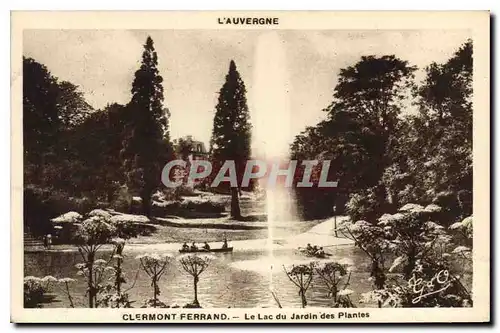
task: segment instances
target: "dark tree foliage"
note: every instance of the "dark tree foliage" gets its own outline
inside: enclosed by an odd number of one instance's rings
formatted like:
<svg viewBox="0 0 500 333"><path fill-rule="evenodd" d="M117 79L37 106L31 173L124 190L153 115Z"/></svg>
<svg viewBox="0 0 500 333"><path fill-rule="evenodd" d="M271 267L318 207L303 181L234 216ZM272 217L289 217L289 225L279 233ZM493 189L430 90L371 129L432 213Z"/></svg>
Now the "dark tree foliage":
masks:
<svg viewBox="0 0 500 333"><path fill-rule="evenodd" d="M426 68L426 77L416 91L419 110L418 114L407 116L399 134L399 145L395 153L394 164L386 170L384 178L390 191L401 203L416 202L428 203L432 201L449 210L449 224L472 214L472 41L467 41L445 64L433 63Z"/></svg>
<svg viewBox="0 0 500 333"><path fill-rule="evenodd" d="M56 142L61 128L61 120L59 117L58 102L59 88L58 90L57 78L51 75L47 68L33 59L23 57L23 141L25 172L25 182L33 182L38 183L42 181L43 173L43 166L53 159Z"/></svg>
<svg viewBox="0 0 500 333"><path fill-rule="evenodd" d="M132 99L127 107L130 118L130 122L127 126L122 156L129 186L132 190L137 191L142 199L143 213L149 217L151 211L151 195L161 184L161 172L163 167L172 155L172 149L169 141L168 124L169 111L163 106L164 96L162 83L163 79L159 73L158 66L158 58L152 40L149 36L144 46L141 67L136 71L132 87Z"/></svg>
<svg viewBox="0 0 500 333"><path fill-rule="evenodd" d="M246 99L246 90L245 85L236 67L235 63L231 60L228 73L225 81L219 93L218 102L214 119L211 143L211 154L213 165L213 173L216 173L226 160L231 160L235 161L238 186L240 185L246 163L250 156L251 125L249 121L249 112ZM231 216L235 218L241 218L239 203L238 188L231 188Z"/></svg>
<svg viewBox="0 0 500 333"><path fill-rule="evenodd" d="M355 65L341 71L333 102L327 109L329 119L299 134L292 145L292 155L301 160L327 156L332 159L333 170L339 181L339 188L331 192L314 189L297 189L299 207L306 217L322 217L330 215L333 201L339 208L348 198L347 211L354 221L361 219L373 222L376 217L409 203L427 204L434 202L443 208L439 223L449 224L472 215L472 43L468 40L445 64L433 63L427 67L425 80L417 87L412 84L414 68L392 56L376 57L364 57ZM417 99L418 114L406 114L402 113L409 105L406 100L411 96Z"/></svg>
<svg viewBox="0 0 500 333"><path fill-rule="evenodd" d="M93 111L92 107L86 102L81 91L79 91L77 86L67 81L60 81L50 73L46 67L30 58L23 58L23 137L25 172L25 182L29 184L37 184L45 186L57 186L57 182L63 177L59 177L66 166L66 154L68 149L66 140L69 132L84 122Z"/></svg>
<svg viewBox="0 0 500 333"><path fill-rule="evenodd" d="M342 212L344 203L351 194L370 188L379 198L380 202L385 202L385 190L381 181L385 169L391 162L392 152L396 139L394 135L405 94L411 84L415 68L408 65L408 63L393 56L373 57L373 56L364 57L357 63L340 71L338 83L334 91L332 103L325 109L328 115L328 120L319 124L315 129L310 129L297 138L292 146L292 155L305 159L317 159L322 156L332 160L331 171L339 182L339 188L329 190L323 189L297 189L299 198L306 199L301 204L306 213L306 217L316 218L331 215L333 205L337 206L337 212ZM315 209L306 209L310 204L314 205ZM376 217L378 212L366 212ZM313 212L312 216L306 211Z"/></svg>
<svg viewBox="0 0 500 333"><path fill-rule="evenodd" d="M85 207L89 201L73 199L81 195L79 182L73 180L73 174L78 174L87 161L76 157L70 143L73 131L84 123L90 116L93 110L83 97L77 86L67 81L61 81L50 73L48 69L43 65L30 58L23 57L23 139L24 161L24 225L35 235L42 234L50 230L49 219L67 211Z"/></svg>
<svg viewBox="0 0 500 333"><path fill-rule="evenodd" d="M181 137L178 141L175 151L176 155L180 157L182 160L187 161L189 160L189 156L191 153L193 149L193 142L189 138L185 139Z"/></svg>
<svg viewBox="0 0 500 333"><path fill-rule="evenodd" d="M57 102L59 117L65 129L70 129L79 125L94 111L84 98L83 93L79 91L77 86L67 81L61 81L58 86L58 95Z"/></svg>
<svg viewBox="0 0 500 333"><path fill-rule="evenodd" d="M67 169L68 173L62 178L67 180L69 185L76 186L70 192L90 197L106 202L111 202L115 193L120 185L126 182L120 160L120 155L125 127L128 122L126 106L114 103L107 106L101 111L95 112L80 125L69 132L66 139L67 149L67 163L71 163Z"/></svg>

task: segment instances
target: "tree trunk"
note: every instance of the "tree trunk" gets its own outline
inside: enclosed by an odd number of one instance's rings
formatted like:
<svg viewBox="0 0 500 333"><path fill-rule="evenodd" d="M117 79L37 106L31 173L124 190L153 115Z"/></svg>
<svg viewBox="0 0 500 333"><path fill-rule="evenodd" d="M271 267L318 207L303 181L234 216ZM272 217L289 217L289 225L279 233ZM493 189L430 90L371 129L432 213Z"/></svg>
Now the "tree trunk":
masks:
<svg viewBox="0 0 500 333"><path fill-rule="evenodd" d="M302 308L305 308L307 305L307 301L305 296L305 292L304 289L301 289L299 293L300 293L302 305Z"/></svg>
<svg viewBox="0 0 500 333"><path fill-rule="evenodd" d="M88 274L89 274L88 279L88 286L89 304L89 308L93 308L94 306L94 288L93 283L94 285L93 276L93 271L94 255L93 253L89 253L87 258L87 262Z"/></svg>
<svg viewBox="0 0 500 333"><path fill-rule="evenodd" d="M111 203L113 201L115 192L114 188L108 188L106 192L106 198L108 203Z"/></svg>
<svg viewBox="0 0 500 333"><path fill-rule="evenodd" d="M152 191L144 191L141 196L142 202L142 206L143 214L148 217L151 217L151 197Z"/></svg>
<svg viewBox="0 0 500 333"><path fill-rule="evenodd" d="M196 276L194 276L194 300L193 304L198 305L199 305L199 303L197 297L197 289L198 277Z"/></svg>
<svg viewBox="0 0 500 333"><path fill-rule="evenodd" d="M157 302L157 284L156 277L157 276L153 277L153 301L154 299L153 307L156 308Z"/></svg>
<svg viewBox="0 0 500 333"><path fill-rule="evenodd" d="M241 212L240 208L239 203L238 189L233 187L231 189L231 217L235 218L236 219L240 219L241 217Z"/></svg>
<svg viewBox="0 0 500 333"><path fill-rule="evenodd" d="M121 297L121 277L122 273L121 264L121 259L118 258L117 260L117 264L115 280L115 284L118 297ZM120 307L120 303L117 299L116 306L118 308ZM118 254L121 255L121 253Z"/></svg>

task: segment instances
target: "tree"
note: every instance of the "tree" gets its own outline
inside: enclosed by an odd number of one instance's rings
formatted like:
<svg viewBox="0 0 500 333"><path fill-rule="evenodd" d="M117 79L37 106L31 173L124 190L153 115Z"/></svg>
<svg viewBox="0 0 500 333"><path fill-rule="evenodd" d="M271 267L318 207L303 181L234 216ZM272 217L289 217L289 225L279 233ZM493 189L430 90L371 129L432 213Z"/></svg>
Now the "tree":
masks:
<svg viewBox="0 0 500 333"><path fill-rule="evenodd" d="M381 181L385 168L392 163L392 151L397 141L395 134L399 123L398 119L412 84L414 67L409 66L407 62L399 59L394 56L366 56L354 65L341 70L338 83L335 89L333 103L326 109L331 124L330 133L342 138L336 153L344 155L343 160L360 160L358 167L353 171L357 173L352 184L358 189L366 189L372 187L380 203L386 202L386 191ZM372 218L367 216L363 218Z"/></svg>
<svg viewBox="0 0 500 333"><path fill-rule="evenodd" d="M353 291L347 288L349 285L352 267L352 263L348 259L344 258L339 261L329 261L314 262L313 266L316 274L327 288L328 292L327 297L331 297L334 303L332 307L354 307L354 306L349 296Z"/></svg>
<svg viewBox="0 0 500 333"><path fill-rule="evenodd" d="M249 112L246 99L246 88L233 60L231 60L228 73L225 82L220 90L213 124L213 128L211 142L211 149L212 161L214 172L218 172L218 167L222 166L226 160L233 160L235 163L238 187L231 187L231 216L236 219L241 218L238 193L241 188L241 181L246 163L250 156L251 125L249 121Z"/></svg>
<svg viewBox="0 0 500 333"><path fill-rule="evenodd" d="M194 289L194 296L193 307L199 307L198 295L197 290L198 292L197 286L199 281L199 277L206 269L209 265L211 261L215 259L213 256L204 254L200 255L194 254L183 254L178 259L183 269L189 274L193 277L194 281L193 285Z"/></svg>
<svg viewBox="0 0 500 333"><path fill-rule="evenodd" d="M90 309L97 305L97 297L105 277L104 275L107 264L106 260L97 259L96 255L99 249L105 244L109 243L116 231L113 225L109 223L110 216L108 212L94 214L91 212L86 220L78 224L77 240L78 250L84 262L76 265L79 270L79 275L84 276L87 280L87 291L89 306Z"/></svg>
<svg viewBox="0 0 500 333"><path fill-rule="evenodd" d="M167 306L157 298L160 294L160 289L158 283L161 278L166 271L167 265L171 262L172 258L169 254L164 254L160 255L155 253L153 254L144 254L137 257L140 261L142 270L147 273L151 280L151 284L153 291L153 298L147 299L142 307L151 307L155 308L157 307L166 308Z"/></svg>
<svg viewBox="0 0 500 333"><path fill-rule="evenodd" d="M66 133L84 122L93 111L92 107L86 102L82 93L77 86L67 81L60 81L48 71L46 67L33 59L23 57L23 136L26 183L42 183L56 187L58 182L66 177L61 175L73 166L65 164L71 156L66 156L69 148L67 144L68 137Z"/></svg>
<svg viewBox="0 0 500 333"><path fill-rule="evenodd" d="M308 264L293 265L288 268L284 266L283 267L285 273L289 279L299 290L299 295L301 298L301 302L302 308L305 308L307 305L306 293L310 286L313 279L314 271L314 263Z"/></svg>
<svg viewBox="0 0 500 333"><path fill-rule="evenodd" d="M172 149L169 141L168 124L169 112L163 105L164 98L162 85L163 79L159 73L158 66L158 59L151 37L148 37L144 46L141 68L136 71L132 86L132 99L128 105L130 121L127 126L122 154L129 187L138 191L142 199L143 211L146 216L151 216L151 195L160 183L162 169L172 154Z"/></svg>
<svg viewBox="0 0 500 333"><path fill-rule="evenodd" d="M393 164L386 168L383 178L385 186L400 205L413 202L424 204L433 202L442 207L448 216L443 220L447 225L472 214L472 41L466 41L449 60L442 64L433 63L426 68L426 76L416 91L415 95L419 109L417 114L408 115L401 121L401 125L397 134L398 142L393 152Z"/></svg>
<svg viewBox="0 0 500 333"><path fill-rule="evenodd" d="M25 183L38 183L42 180L43 168L54 151L61 125L58 110L58 90L57 79L48 70L45 66L37 62L33 59L23 57L23 141L25 173Z"/></svg>
<svg viewBox="0 0 500 333"><path fill-rule="evenodd" d="M63 81L58 84L58 95L57 100L58 112L61 123L66 128L73 128L83 122L94 110L85 99L82 92L77 89L79 87L68 81Z"/></svg>
<svg viewBox="0 0 500 333"><path fill-rule="evenodd" d="M355 64L340 71L338 83L335 88L331 104L324 111L329 115L327 120L308 130L296 139L292 147L292 155L304 159L316 159L321 156L327 156L335 167L332 173L339 182L338 187L329 191L318 189L298 189L299 198L304 197L302 210L317 211L310 208L321 202L323 207L339 206L347 201L347 197L354 193L371 189L380 203L386 202L386 191L381 180L387 166L391 164L393 157L393 150L397 141L395 135L399 125L398 119L412 84L414 68L394 56L364 56ZM378 216L380 212L366 212L370 215L364 219L372 219ZM329 209L320 213L324 216L333 212Z"/></svg>

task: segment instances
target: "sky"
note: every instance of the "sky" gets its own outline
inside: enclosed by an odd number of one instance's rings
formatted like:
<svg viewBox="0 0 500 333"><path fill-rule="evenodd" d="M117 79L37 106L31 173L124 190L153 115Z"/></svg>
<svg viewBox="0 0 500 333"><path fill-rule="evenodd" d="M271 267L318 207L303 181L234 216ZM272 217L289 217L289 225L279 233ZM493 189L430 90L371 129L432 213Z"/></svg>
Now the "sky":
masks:
<svg viewBox="0 0 500 333"><path fill-rule="evenodd" d="M210 138L218 93L224 81L232 58L235 62L247 89L247 98L254 131L254 141L265 142L281 142L276 146L283 146L291 143L295 135L324 119L326 115L323 109L329 105L340 69L355 64L363 55L394 55L422 69L432 62L445 62L470 36L470 30L372 30L368 31L336 30L243 30L155 30L151 31L131 30L24 30L23 54L47 66L50 72L60 79L69 81L79 86L88 102L96 109L104 108L108 103L127 103L131 97L130 91L134 73L140 66L142 47L148 35L152 37L158 56L160 73L164 78L165 105L171 111L170 132L172 140L188 134L208 145ZM417 75L417 79L423 78L423 69Z"/></svg>

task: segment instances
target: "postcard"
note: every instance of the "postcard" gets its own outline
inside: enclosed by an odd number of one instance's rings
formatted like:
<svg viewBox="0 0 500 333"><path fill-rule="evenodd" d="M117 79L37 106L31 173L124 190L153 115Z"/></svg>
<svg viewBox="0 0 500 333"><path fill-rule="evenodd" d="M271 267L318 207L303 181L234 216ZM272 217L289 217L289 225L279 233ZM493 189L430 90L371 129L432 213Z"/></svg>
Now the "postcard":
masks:
<svg viewBox="0 0 500 333"><path fill-rule="evenodd" d="M385 323L490 322L490 14L486 11L437 12L231 11L188 11L100 12L16 11L12 13L12 111L11 322L19 323Z"/></svg>

